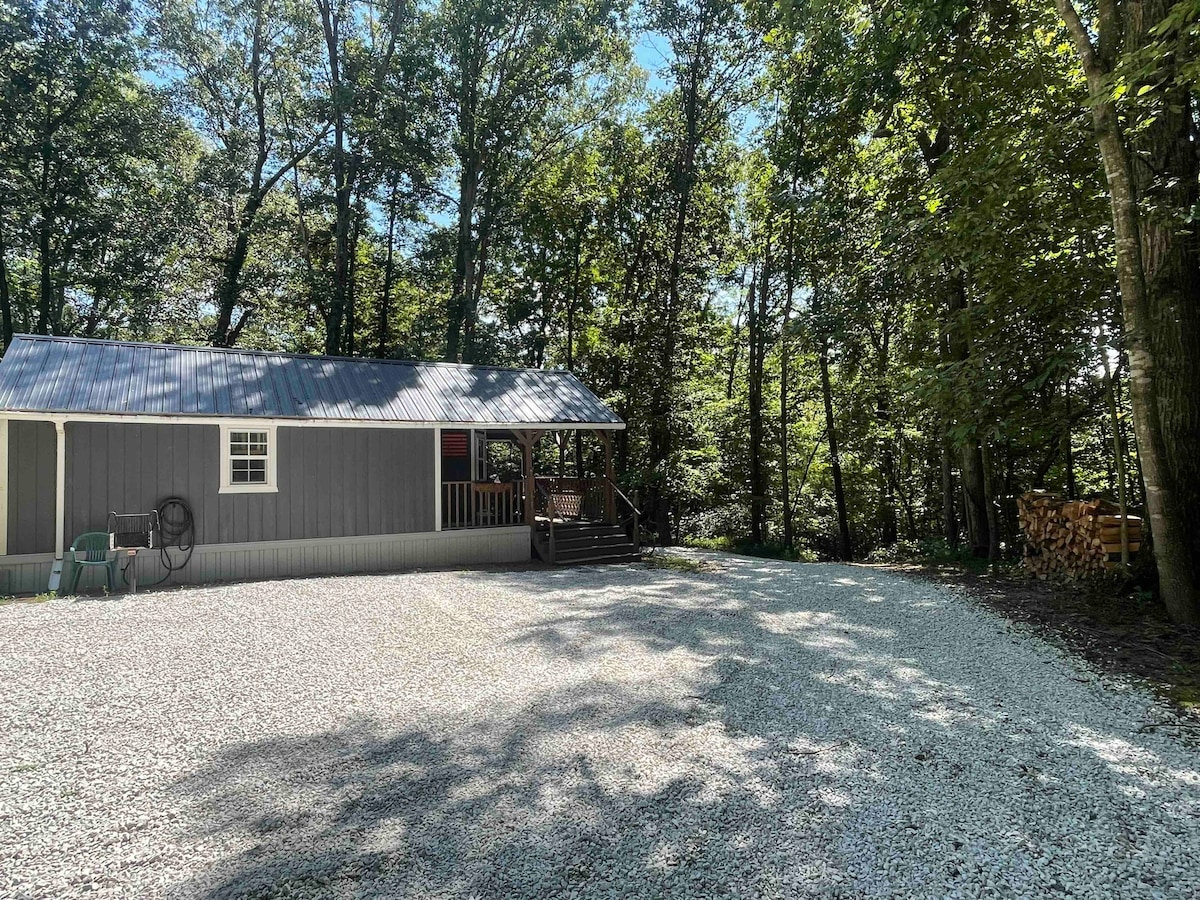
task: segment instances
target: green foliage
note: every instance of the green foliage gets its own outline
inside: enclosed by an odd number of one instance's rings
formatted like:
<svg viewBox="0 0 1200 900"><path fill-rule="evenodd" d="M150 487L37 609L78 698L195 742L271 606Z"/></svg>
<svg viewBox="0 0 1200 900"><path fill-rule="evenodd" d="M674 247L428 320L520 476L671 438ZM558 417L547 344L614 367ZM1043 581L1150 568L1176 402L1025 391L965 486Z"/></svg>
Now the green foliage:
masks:
<svg viewBox="0 0 1200 900"><path fill-rule="evenodd" d="M786 546L778 542L755 543L744 539L690 537L684 542L687 546L704 549L736 553L743 555L765 558L795 561L812 562L818 559L817 555L811 551Z"/></svg>
<svg viewBox="0 0 1200 900"><path fill-rule="evenodd" d="M55 600L58 594L54 591L48 591L33 595L17 597L11 596L0 596L0 606L21 603L43 603Z"/></svg>
<svg viewBox="0 0 1200 900"><path fill-rule="evenodd" d="M676 555L659 553L655 553L644 556L644 563L648 568L665 569L690 573L699 574L714 570L713 565L702 560L696 560Z"/></svg>
<svg viewBox="0 0 1200 900"><path fill-rule="evenodd" d="M944 531L943 458L953 517L963 521L963 452L979 451L1005 552L1016 549L1012 495L1039 486L1115 495L1115 462L1100 359L1116 364L1120 432L1131 447L1105 185L1088 127L1086 90L1061 25L1047 4L905 1L873 14L849 0L705 0L371 3L354 0L156 0L148 7L115 7L96 0L21 1L0 11L0 58L7 74L0 99L0 303L9 329L394 357L443 358L572 369L630 424L615 443L619 476L659 537L788 558L832 557L843 517L858 557L960 559L971 553ZM1194 79L1195 18L1180 3L1155 39L1181 56L1177 77ZM1130 57L1114 89L1145 82L1155 56ZM575 468L575 450L545 448L545 466ZM595 447L579 445L583 469L596 467Z"/></svg>

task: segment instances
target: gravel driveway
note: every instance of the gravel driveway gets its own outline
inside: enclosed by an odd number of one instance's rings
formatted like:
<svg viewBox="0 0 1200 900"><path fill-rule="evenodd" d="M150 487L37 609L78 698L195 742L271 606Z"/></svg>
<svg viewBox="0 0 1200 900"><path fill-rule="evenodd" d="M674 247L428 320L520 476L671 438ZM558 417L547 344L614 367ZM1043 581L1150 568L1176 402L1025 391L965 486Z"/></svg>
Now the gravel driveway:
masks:
<svg viewBox="0 0 1200 900"><path fill-rule="evenodd" d="M1196 897L1200 890L1200 753L1184 744L1185 728L1137 729L1166 715L1143 691L1108 681L948 590L863 568L775 563L715 554L690 554L711 568L703 573L638 567L430 573L289 581L145 594L132 599L12 605L0 611L0 897L600 897L981 896Z"/></svg>

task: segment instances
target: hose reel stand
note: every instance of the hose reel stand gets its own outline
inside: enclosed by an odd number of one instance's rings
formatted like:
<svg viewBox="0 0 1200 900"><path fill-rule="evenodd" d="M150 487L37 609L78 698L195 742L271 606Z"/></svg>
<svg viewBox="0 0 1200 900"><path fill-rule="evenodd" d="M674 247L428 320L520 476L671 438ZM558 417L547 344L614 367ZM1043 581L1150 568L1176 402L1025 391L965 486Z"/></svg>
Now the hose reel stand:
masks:
<svg viewBox="0 0 1200 900"><path fill-rule="evenodd" d="M159 518L157 510L146 513L122 513L110 512L108 518L109 549L127 556L128 560L123 571L131 573L128 579L131 593L136 593L136 555L141 550L155 549L157 545L156 541L159 529Z"/></svg>

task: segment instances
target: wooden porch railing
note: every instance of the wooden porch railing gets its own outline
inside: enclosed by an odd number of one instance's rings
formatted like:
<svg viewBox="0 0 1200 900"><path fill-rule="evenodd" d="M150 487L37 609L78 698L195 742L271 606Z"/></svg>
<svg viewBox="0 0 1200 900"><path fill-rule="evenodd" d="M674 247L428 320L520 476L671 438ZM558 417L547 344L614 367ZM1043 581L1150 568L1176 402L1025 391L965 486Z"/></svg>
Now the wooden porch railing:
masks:
<svg viewBox="0 0 1200 900"><path fill-rule="evenodd" d="M523 520L523 484L509 482L501 483L487 482L454 481L442 483L442 528L449 529L501 526L521 524Z"/></svg>
<svg viewBox="0 0 1200 900"><path fill-rule="evenodd" d="M611 479L607 478L605 480L612 494L612 502L613 516L616 524L620 524L629 535L635 547L640 549L641 543L641 527L642 513L637 507ZM619 498L621 509L618 511L616 502Z"/></svg>
<svg viewBox="0 0 1200 900"><path fill-rule="evenodd" d="M535 510L538 515L549 516L551 510L548 501L553 498L552 509L555 516L564 519L585 520L598 522L607 520L609 486L604 478L587 478L540 476L535 479L537 489Z"/></svg>

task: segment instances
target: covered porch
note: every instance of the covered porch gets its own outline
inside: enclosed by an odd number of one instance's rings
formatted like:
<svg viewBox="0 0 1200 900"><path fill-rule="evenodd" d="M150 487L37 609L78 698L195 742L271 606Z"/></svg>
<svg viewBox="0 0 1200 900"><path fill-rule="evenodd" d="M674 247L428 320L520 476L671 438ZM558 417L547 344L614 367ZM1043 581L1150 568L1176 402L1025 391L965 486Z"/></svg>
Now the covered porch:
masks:
<svg viewBox="0 0 1200 900"><path fill-rule="evenodd" d="M568 534L574 539L605 543L623 534L636 550L639 539L639 514L635 505L616 485L613 468L612 432L608 429L550 429L442 428L438 435L439 528L449 530L530 525L535 549L548 561L556 561L559 539ZM544 438L554 441L558 459L538 453ZM558 470L556 474L539 474L539 467Z"/></svg>

